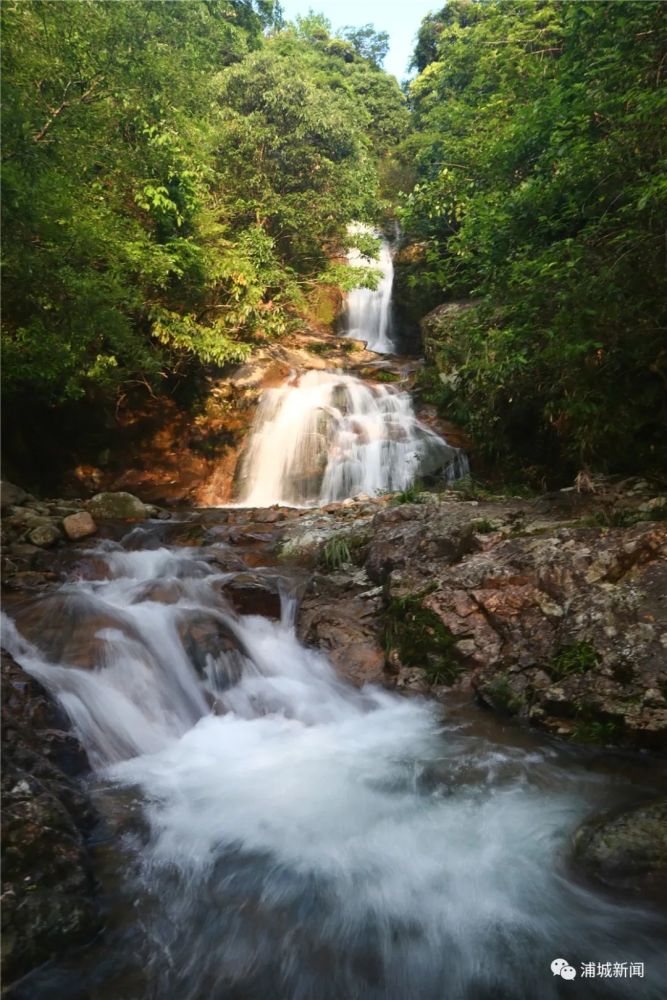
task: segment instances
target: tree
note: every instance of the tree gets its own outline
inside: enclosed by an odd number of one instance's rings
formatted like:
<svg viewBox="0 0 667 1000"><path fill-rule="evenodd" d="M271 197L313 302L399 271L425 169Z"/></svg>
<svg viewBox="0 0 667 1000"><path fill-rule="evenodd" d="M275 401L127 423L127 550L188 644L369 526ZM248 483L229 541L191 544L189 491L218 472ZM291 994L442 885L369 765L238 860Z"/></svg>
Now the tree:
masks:
<svg viewBox="0 0 667 1000"><path fill-rule="evenodd" d="M665 24L660 5L647 2L596 4L504 1L494 4L451 3L428 29L432 47L409 93L416 127L408 146L419 175L402 213L410 237L423 245L423 266L415 282L441 299L471 296L476 300L441 341L439 366L454 376L443 400L495 455L519 455L530 464L556 463L567 471L585 463L615 470L664 467L667 370L665 347L665 212L664 131L656 126L665 113L664 68Z"/></svg>
<svg viewBox="0 0 667 1000"><path fill-rule="evenodd" d="M383 31L378 32L371 23L359 27L345 26L340 31L341 36L349 41L360 58L367 59L375 68L381 68L389 49L389 36L387 32Z"/></svg>

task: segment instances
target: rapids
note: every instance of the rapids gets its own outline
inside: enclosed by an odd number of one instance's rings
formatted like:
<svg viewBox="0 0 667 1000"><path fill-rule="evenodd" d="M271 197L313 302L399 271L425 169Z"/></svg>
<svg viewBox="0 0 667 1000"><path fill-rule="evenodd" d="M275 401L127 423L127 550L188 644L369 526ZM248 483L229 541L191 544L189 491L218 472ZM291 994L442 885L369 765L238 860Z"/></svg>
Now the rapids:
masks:
<svg viewBox="0 0 667 1000"><path fill-rule="evenodd" d="M160 542L160 526L146 525L118 543L106 541L87 554L105 567L100 579L68 581L49 603L30 601L3 630L5 643L17 659L61 699L96 768L91 788L101 812L118 831L105 874L110 926L102 943L32 975L21 998L94 997L104 1000L243 998L249 1000L457 1000L576 996L658 998L666 961L659 944L666 923L647 904L621 902L579 881L567 866L568 839L584 817L650 792L650 773L608 773L593 754L571 750L461 709L455 697L443 707L369 687L358 690L339 680L323 654L303 647L295 637L293 588L284 577L281 621L234 613L223 592L231 574L219 569L224 542L205 549L170 548ZM562 955L577 967L584 961L644 961L647 974L641 981L569 982L551 976L550 961ZM95 661L84 668L68 662L55 623L67 620L97 641ZM198 659L191 648L192 623L206 624L231 640ZM20 634L32 622L44 645Z"/></svg>

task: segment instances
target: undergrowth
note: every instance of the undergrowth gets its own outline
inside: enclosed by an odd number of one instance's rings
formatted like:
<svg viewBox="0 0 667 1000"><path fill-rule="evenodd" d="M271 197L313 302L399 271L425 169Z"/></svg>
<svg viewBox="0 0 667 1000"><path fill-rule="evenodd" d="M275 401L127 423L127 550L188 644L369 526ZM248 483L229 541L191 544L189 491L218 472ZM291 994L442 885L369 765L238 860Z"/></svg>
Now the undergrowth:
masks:
<svg viewBox="0 0 667 1000"><path fill-rule="evenodd" d="M466 636L454 636L433 610L424 607L422 602L425 596L437 589L437 585L431 585L415 594L391 598L383 614L383 638L386 655L394 650L404 666L422 668L429 684L452 684L460 674L462 667L457 655L456 643Z"/></svg>

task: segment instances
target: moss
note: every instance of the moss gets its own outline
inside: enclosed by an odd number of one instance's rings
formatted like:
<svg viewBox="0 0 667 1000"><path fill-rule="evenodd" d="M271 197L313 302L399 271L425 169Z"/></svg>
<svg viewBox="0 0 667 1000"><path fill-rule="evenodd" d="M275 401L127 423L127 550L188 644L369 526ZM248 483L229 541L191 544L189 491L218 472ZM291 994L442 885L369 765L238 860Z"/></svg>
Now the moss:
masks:
<svg viewBox="0 0 667 1000"><path fill-rule="evenodd" d="M379 371L374 375L375 380L384 383L394 383L400 381L401 376L396 373L389 371Z"/></svg>
<svg viewBox="0 0 667 1000"><path fill-rule="evenodd" d="M327 355L335 351L337 345L322 341L318 341L316 342L312 342L308 344L308 351L313 354L320 356Z"/></svg>
<svg viewBox="0 0 667 1000"><path fill-rule="evenodd" d="M458 677L462 668L457 654L456 643L466 636L454 636L434 611L423 606L423 598L438 586L432 584L419 593L390 599L383 615L383 637L386 654L395 650L404 666L422 668L429 684L452 684Z"/></svg>

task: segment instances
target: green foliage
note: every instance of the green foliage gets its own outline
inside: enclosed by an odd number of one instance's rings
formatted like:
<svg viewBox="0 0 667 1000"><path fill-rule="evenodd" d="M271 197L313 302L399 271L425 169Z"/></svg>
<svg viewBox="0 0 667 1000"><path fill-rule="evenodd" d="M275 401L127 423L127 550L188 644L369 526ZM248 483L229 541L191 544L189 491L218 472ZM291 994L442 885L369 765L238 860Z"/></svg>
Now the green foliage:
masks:
<svg viewBox="0 0 667 1000"><path fill-rule="evenodd" d="M515 715L524 707L525 703L521 695L514 690L506 673L501 673L483 688L482 697L489 702L497 711L511 715Z"/></svg>
<svg viewBox="0 0 667 1000"><path fill-rule="evenodd" d="M334 537L327 542L323 549L322 558L325 565L328 569L334 571L351 562L351 553L347 538Z"/></svg>
<svg viewBox="0 0 667 1000"><path fill-rule="evenodd" d="M667 193L664 129L658 127L667 110L664 71L666 28L662 4L648 2L582 3L518 0L481 4L455 0L423 23L414 59L420 74L409 88L416 126L404 152L417 166L417 181L401 212L408 238L423 247L422 265L412 277L419 299L475 297L476 305L455 318L437 348L436 364L451 379L439 396L453 418L467 425L489 458L504 461L516 453L527 463L623 470L658 467L667 460L665 425L667 406L666 300L664 222Z"/></svg>
<svg viewBox="0 0 667 1000"><path fill-rule="evenodd" d="M602 508L584 519L584 524L593 527L611 528L618 527L628 527L640 522L644 519L644 514L640 511L625 509Z"/></svg>
<svg viewBox="0 0 667 1000"><path fill-rule="evenodd" d="M491 520L484 518L473 520L472 524L474 531L479 534L487 534L495 532L497 530L497 526Z"/></svg>
<svg viewBox="0 0 667 1000"><path fill-rule="evenodd" d="M326 22L312 16L296 28L284 25L274 0L182 0L178 3L96 0L61 3L10 0L2 6L3 66L4 391L7 397L53 405L86 397L111 400L133 383L156 387L169 377L246 358L256 342L281 336L296 326L311 287L322 282L375 287L376 268L354 269L329 262L345 252L350 220L375 217L379 210L379 162L404 132L408 113L398 85L344 38L336 51Z"/></svg>
<svg viewBox="0 0 667 1000"><path fill-rule="evenodd" d="M586 719L580 719L576 724L570 735L572 742L605 746L618 743L623 736L623 726L621 721L611 720L606 721Z"/></svg>
<svg viewBox="0 0 667 1000"><path fill-rule="evenodd" d="M645 510L622 508L616 508L612 506L604 506L582 520L586 526L606 528L623 528L649 521L662 521L667 519L667 508L659 507L649 510Z"/></svg>
<svg viewBox="0 0 667 1000"><path fill-rule="evenodd" d="M385 31L377 32L371 23L358 28L347 26L341 29L341 35L350 42L357 55L373 64L376 68L380 69L389 49L389 35Z"/></svg>
<svg viewBox="0 0 667 1000"><path fill-rule="evenodd" d="M423 485L420 481L416 481L409 485L403 490L397 493L393 496L391 501L392 505L416 504L420 504L424 502L423 495Z"/></svg>
<svg viewBox="0 0 667 1000"><path fill-rule="evenodd" d="M363 561L364 555L369 539L369 534L362 532L335 536L328 541L322 550L319 561L330 571L335 571L347 564L359 564Z"/></svg>
<svg viewBox="0 0 667 1000"><path fill-rule="evenodd" d="M600 660L600 656L588 642L580 641L569 646L562 648L553 658L547 669L551 677L555 680L561 680L569 676L586 673L595 667Z"/></svg>
<svg viewBox="0 0 667 1000"><path fill-rule="evenodd" d="M435 612L423 606L423 598L435 588L428 587L416 594L391 598L383 614L383 639L387 656L394 649L404 666L422 668L430 684L453 684L461 671L461 665L456 650L456 643L465 636L454 636Z"/></svg>

